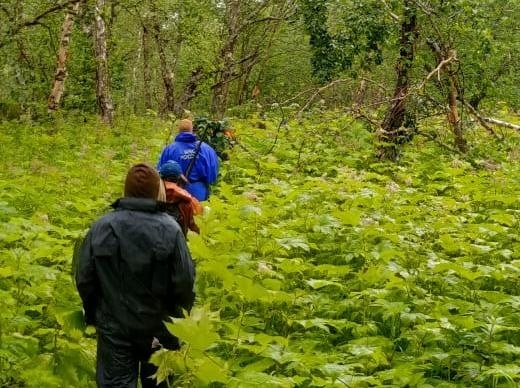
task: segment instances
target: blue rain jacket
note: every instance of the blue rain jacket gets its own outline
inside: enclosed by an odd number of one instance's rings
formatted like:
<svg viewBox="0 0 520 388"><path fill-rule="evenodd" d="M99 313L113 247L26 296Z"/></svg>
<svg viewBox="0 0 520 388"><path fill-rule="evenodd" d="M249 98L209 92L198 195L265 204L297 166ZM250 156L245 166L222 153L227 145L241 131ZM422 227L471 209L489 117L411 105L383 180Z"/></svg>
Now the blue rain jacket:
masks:
<svg viewBox="0 0 520 388"><path fill-rule="evenodd" d="M200 201L207 200L210 194L209 185L215 183L218 177L219 165L218 157L214 149L206 143L202 142L199 153L189 176L186 176L189 182L185 188L188 192ZM164 149L157 165L158 170L165 163L170 160L178 161L185 175L189 165L195 154L198 142L197 137L193 133L185 132L181 132L175 137L175 141Z"/></svg>

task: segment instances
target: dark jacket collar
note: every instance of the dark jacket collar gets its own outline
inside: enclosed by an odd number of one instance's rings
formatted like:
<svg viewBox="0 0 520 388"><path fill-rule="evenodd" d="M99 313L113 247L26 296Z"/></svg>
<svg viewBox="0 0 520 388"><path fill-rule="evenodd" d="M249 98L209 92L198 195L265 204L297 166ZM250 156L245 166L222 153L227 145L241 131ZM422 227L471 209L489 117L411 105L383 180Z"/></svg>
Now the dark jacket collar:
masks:
<svg viewBox="0 0 520 388"><path fill-rule="evenodd" d="M114 209L119 210L131 210L149 212L157 212L158 210L157 202L153 199L147 198L125 197L126 198L121 198L117 200L111 205Z"/></svg>

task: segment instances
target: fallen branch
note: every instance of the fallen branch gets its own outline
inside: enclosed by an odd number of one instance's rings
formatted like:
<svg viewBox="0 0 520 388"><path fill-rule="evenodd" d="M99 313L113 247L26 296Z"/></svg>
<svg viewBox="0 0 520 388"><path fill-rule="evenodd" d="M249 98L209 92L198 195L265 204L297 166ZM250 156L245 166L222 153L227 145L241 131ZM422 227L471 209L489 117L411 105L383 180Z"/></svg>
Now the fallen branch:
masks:
<svg viewBox="0 0 520 388"><path fill-rule="evenodd" d="M496 119L495 118L487 117L482 116L482 120L489 123L503 127L505 127L516 130L520 131L520 125L515 124Z"/></svg>
<svg viewBox="0 0 520 388"><path fill-rule="evenodd" d="M495 137L495 138L500 139L500 138L493 129L487 123L483 116L472 106L467 102L463 100L462 103L463 101L464 106L466 106L470 112L470 113L474 115L482 126L491 134Z"/></svg>

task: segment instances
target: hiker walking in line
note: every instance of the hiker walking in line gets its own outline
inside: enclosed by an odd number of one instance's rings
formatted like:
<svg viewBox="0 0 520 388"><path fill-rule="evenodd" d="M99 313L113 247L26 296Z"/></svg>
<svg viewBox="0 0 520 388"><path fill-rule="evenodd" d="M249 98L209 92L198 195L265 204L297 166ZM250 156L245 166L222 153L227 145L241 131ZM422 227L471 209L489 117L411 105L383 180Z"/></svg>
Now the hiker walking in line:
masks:
<svg viewBox="0 0 520 388"><path fill-rule="evenodd" d="M194 267L184 236L179 226L166 212L160 211L156 201L161 183L159 175L153 167L146 164L137 164L130 169L126 177L123 197L113 204L114 210L100 218L91 228L78 251L74 255L75 280L83 305L86 323L96 326L97 336L97 354L96 379L99 387L136 387L139 373L142 387L156 387L156 380L151 378L157 368L148 362L152 353L159 348L179 349L178 339L171 335L163 323L169 316L182 317L182 309L190 309L194 301L193 287L195 274ZM159 385L166 388L166 382Z"/></svg>
<svg viewBox="0 0 520 388"><path fill-rule="evenodd" d="M199 141L193 131L193 125L191 120L185 119L180 121L178 128L179 132L175 138L174 142L164 148L161 154L157 167L159 171L162 165L168 161L173 160L179 163L188 182L185 187L188 192L200 201L208 200L210 192L209 188L211 184L215 183L218 177L219 165L218 157L214 149L206 143Z"/></svg>
<svg viewBox="0 0 520 388"><path fill-rule="evenodd" d="M195 215L202 214L203 208L198 200L180 186L186 185L187 181L183 174L180 166L177 162L170 160L163 164L160 169L159 173L163 182L162 191L160 189L159 200L175 205L173 209L168 207L167 212L177 220L182 229L186 237L189 229L196 233L200 233L199 228L194 219Z"/></svg>

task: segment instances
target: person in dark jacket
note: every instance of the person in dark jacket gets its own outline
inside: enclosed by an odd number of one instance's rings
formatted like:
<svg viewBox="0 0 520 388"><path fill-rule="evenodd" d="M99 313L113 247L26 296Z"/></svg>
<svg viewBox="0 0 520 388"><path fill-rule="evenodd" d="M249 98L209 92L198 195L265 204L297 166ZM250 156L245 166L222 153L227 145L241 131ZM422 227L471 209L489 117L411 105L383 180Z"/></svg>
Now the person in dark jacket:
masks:
<svg viewBox="0 0 520 388"><path fill-rule="evenodd" d="M124 196L113 204L114 210L102 217L92 225L78 252L75 280L83 305L86 323L95 326L98 335L96 376L98 387L137 387L139 373L142 387L156 387L155 380L149 377L157 370L148 360L154 350L162 346L169 349L179 349L178 340L168 332L163 322L170 316L182 317L182 309L190 310L195 298L193 290L195 270L183 233L174 219L160 209L156 199L159 191L160 177L154 168L146 164L138 164L129 169L125 183Z"/></svg>
<svg viewBox="0 0 520 388"><path fill-rule="evenodd" d="M171 160L173 160L179 163L188 182L184 188L199 201L204 201L208 199L210 192L209 187L216 182L219 170L219 164L218 157L214 149L210 145L199 141L193 131L193 125L191 120L185 119L179 123L178 128L179 132L173 143L169 145L162 151L157 167L159 171L163 164ZM188 169L194 158L193 166L189 172Z"/></svg>

